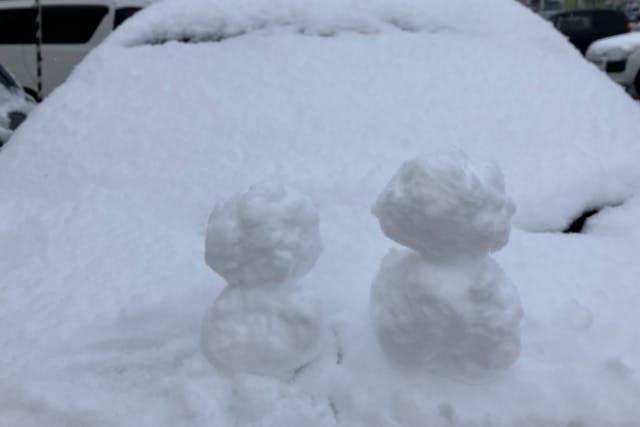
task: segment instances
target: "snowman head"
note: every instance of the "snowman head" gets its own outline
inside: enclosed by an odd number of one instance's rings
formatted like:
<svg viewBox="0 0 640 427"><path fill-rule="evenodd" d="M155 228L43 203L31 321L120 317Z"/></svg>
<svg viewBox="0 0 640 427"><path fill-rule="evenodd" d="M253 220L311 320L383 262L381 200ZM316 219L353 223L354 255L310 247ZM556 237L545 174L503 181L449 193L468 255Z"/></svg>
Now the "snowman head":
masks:
<svg viewBox="0 0 640 427"><path fill-rule="evenodd" d="M231 285L260 286L287 282L299 278L310 271L320 254L322 247L318 226L319 222L317 210L311 199L281 184L272 182L265 182L253 186L247 192L240 194L217 206L210 215L205 245L205 262Z"/></svg>
<svg viewBox="0 0 640 427"><path fill-rule="evenodd" d="M507 243L510 230L510 221L515 211L515 205L506 194L503 176L499 168L491 164L471 162L462 152L423 156L404 163L380 195L373 207L372 212L379 220L383 232L391 239L420 253L426 258L455 261L462 258L480 256L500 249Z"/></svg>

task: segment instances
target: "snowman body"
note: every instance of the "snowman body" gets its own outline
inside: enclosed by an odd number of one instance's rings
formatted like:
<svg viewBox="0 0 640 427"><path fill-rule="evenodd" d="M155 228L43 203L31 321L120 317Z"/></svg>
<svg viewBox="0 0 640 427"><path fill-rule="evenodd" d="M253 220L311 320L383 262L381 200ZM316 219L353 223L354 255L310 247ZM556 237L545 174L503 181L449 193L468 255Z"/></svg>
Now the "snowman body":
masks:
<svg viewBox="0 0 640 427"><path fill-rule="evenodd" d="M462 154L457 153L415 159L403 165L380 195L373 209L385 234L410 250L393 250L385 256L371 290L370 311L373 325L382 348L391 358L403 364L419 365L456 375L468 375L504 369L514 363L520 352L519 327L523 313L516 288L488 253L503 247L508 241L511 217L515 209L513 203L506 195L502 173L495 166L473 163Z"/></svg>
<svg viewBox="0 0 640 427"><path fill-rule="evenodd" d="M227 286L206 313L202 324L201 345L204 356L218 369L229 374L244 373L269 376L286 377L315 358L320 351L322 332L322 318L318 305L294 283L310 271L322 251L316 208L308 197L282 185L268 182L260 184L216 207L210 215L205 246L205 262L227 281Z"/></svg>

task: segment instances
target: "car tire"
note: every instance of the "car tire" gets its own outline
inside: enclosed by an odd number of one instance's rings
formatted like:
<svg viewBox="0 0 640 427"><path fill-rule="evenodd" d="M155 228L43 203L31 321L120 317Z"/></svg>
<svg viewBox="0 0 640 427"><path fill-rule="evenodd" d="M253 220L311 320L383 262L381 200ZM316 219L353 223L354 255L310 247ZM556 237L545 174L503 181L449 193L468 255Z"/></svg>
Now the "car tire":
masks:
<svg viewBox="0 0 640 427"><path fill-rule="evenodd" d="M635 78L633 85L635 92L635 96L638 98L640 98L640 71L639 71Z"/></svg>

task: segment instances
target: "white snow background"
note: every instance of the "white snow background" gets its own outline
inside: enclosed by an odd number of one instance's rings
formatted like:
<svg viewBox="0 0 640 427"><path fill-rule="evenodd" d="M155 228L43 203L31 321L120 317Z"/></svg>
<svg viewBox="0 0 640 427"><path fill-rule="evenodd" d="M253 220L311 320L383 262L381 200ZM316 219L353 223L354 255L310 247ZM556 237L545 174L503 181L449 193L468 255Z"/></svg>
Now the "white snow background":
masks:
<svg viewBox="0 0 640 427"><path fill-rule="evenodd" d="M639 227L640 147L638 106L566 42L549 24L511 0L307 0L169 0L151 6L126 23L77 67L70 79L33 112L0 154L0 426L383 426L487 426L629 427L640 425L640 298ZM505 174L507 190L518 206L510 241L495 257L518 288L524 311L521 357L512 368L494 377L473 381L399 367L385 357L374 338L368 316L369 289L384 255L394 244L384 236L369 209L398 166L420 153L459 148L473 158L497 163ZM263 179L276 179L312 197L318 208L324 251L316 266L299 284L323 304L327 331L322 356L286 381L250 376L225 377L203 357L199 343L201 320L225 283L204 264L204 242L208 216L215 204ZM559 234L583 210L604 204L613 205L589 221L584 234Z"/></svg>

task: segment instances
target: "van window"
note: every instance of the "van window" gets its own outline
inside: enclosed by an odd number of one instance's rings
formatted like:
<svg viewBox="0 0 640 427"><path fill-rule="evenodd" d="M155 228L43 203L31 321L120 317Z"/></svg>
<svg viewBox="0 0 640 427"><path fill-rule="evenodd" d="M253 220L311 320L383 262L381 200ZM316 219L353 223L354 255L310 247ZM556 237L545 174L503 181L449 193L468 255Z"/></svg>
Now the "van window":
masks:
<svg viewBox="0 0 640 427"><path fill-rule="evenodd" d="M562 14L554 18L554 24L558 30L566 34L587 31L594 29L593 17L591 14L581 13L573 13L571 14Z"/></svg>
<svg viewBox="0 0 640 427"><path fill-rule="evenodd" d="M142 8L134 7L124 7L118 8L115 12L113 29L117 28L120 24L140 10Z"/></svg>
<svg viewBox="0 0 640 427"><path fill-rule="evenodd" d="M31 44L35 42L35 11L32 9L4 9L0 11L0 44Z"/></svg>
<svg viewBox="0 0 640 427"><path fill-rule="evenodd" d="M92 5L73 6L69 5L58 5L56 6L43 6L42 11L42 32L44 44L84 44L90 40L100 23L109 10L106 6ZM0 10L0 44L35 44L35 21L36 11L32 8L24 8L22 9L8 9Z"/></svg>

